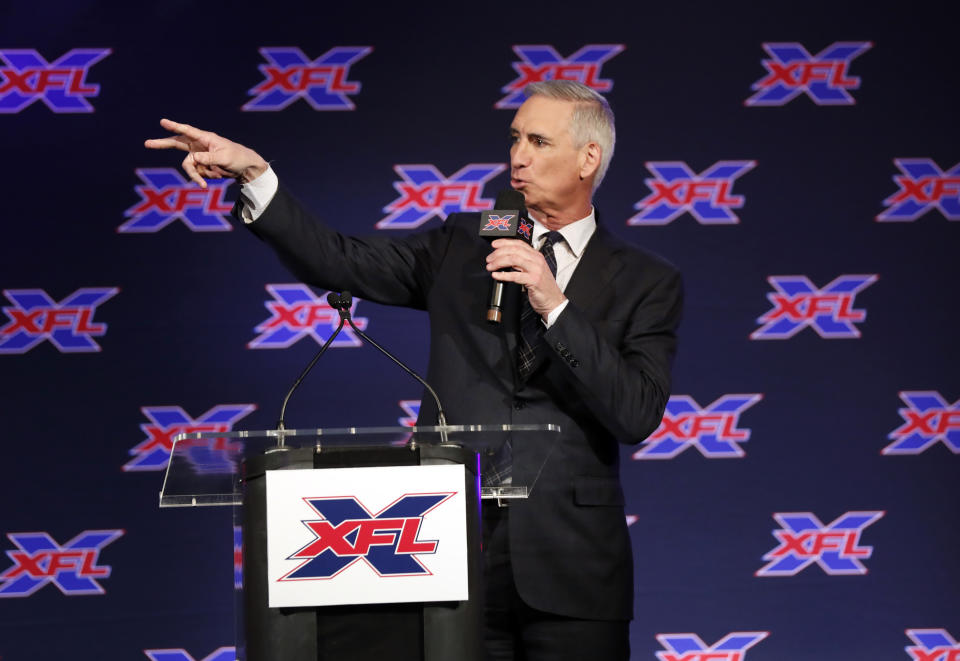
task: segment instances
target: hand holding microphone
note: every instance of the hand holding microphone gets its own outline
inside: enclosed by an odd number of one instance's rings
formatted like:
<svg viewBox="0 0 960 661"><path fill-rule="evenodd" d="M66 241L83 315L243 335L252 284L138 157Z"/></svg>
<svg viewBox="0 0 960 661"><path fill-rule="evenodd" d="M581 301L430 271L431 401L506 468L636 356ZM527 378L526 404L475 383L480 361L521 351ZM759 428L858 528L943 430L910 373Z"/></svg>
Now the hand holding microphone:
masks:
<svg viewBox="0 0 960 661"><path fill-rule="evenodd" d="M528 244L532 242L533 223L528 216L523 196L520 192L510 189L499 192L494 209L482 212L479 236L493 240L509 238L524 241ZM502 319L502 312L504 281L493 280L486 318L489 323L500 323ZM510 267L503 267L506 272Z"/></svg>
<svg viewBox="0 0 960 661"><path fill-rule="evenodd" d="M494 251L487 257L487 268L494 278L486 318L489 323L500 323L502 318L503 287L505 282L514 282L524 286L532 309L543 318L566 300L542 254L531 246L534 223L528 216L522 194L512 189L498 194L495 209L482 213L480 235L492 239ZM517 239L520 241L503 241L499 239Z"/></svg>

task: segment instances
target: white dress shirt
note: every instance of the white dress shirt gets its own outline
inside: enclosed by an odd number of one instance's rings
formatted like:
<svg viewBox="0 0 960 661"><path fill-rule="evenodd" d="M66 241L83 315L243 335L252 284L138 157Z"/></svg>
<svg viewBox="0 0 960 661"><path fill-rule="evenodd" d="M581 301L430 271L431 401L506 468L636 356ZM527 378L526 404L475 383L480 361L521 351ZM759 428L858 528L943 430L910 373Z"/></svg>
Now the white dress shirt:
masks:
<svg viewBox="0 0 960 661"><path fill-rule="evenodd" d="M585 217L569 224L558 230L564 236L564 241L554 244L554 252L557 264L556 280L561 292L565 290L584 252L586 246L596 229L595 210L591 207L590 213ZM549 230L534 219L534 228L532 245L539 250ZM549 313L545 322L547 328L552 326L570 301L566 300Z"/></svg>

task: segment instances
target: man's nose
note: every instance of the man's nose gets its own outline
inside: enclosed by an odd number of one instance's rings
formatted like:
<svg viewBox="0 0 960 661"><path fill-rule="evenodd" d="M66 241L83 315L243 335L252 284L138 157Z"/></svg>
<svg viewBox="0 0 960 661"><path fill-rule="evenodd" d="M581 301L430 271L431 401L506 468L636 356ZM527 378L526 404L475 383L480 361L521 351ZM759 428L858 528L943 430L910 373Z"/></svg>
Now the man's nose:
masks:
<svg viewBox="0 0 960 661"><path fill-rule="evenodd" d="M516 143L511 151L510 156L511 166L515 168L523 167L529 164L529 151L526 147L523 142Z"/></svg>

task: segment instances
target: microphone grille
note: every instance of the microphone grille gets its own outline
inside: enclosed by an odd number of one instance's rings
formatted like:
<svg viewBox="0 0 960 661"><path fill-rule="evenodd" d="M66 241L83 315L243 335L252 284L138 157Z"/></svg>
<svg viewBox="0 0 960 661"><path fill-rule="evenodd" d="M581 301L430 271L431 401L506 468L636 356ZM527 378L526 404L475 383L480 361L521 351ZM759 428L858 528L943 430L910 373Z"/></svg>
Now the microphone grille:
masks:
<svg viewBox="0 0 960 661"><path fill-rule="evenodd" d="M511 209L526 210L525 203L523 194L513 189L508 189L499 192L497 196L494 209Z"/></svg>

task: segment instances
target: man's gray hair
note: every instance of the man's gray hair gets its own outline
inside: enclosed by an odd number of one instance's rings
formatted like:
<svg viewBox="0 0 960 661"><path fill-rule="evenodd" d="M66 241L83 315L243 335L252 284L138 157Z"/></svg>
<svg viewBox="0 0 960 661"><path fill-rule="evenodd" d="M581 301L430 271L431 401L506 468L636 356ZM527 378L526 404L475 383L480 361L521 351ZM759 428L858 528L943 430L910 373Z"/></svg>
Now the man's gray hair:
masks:
<svg viewBox="0 0 960 661"><path fill-rule="evenodd" d="M570 129L575 147L579 149L589 142L595 142L601 147L601 161L592 185L594 191L598 188L606 173L613 155L615 143L615 128L614 115L607 100L593 89L576 81L558 80L549 80L530 84L525 87L524 93L527 98L537 95L575 103Z"/></svg>

